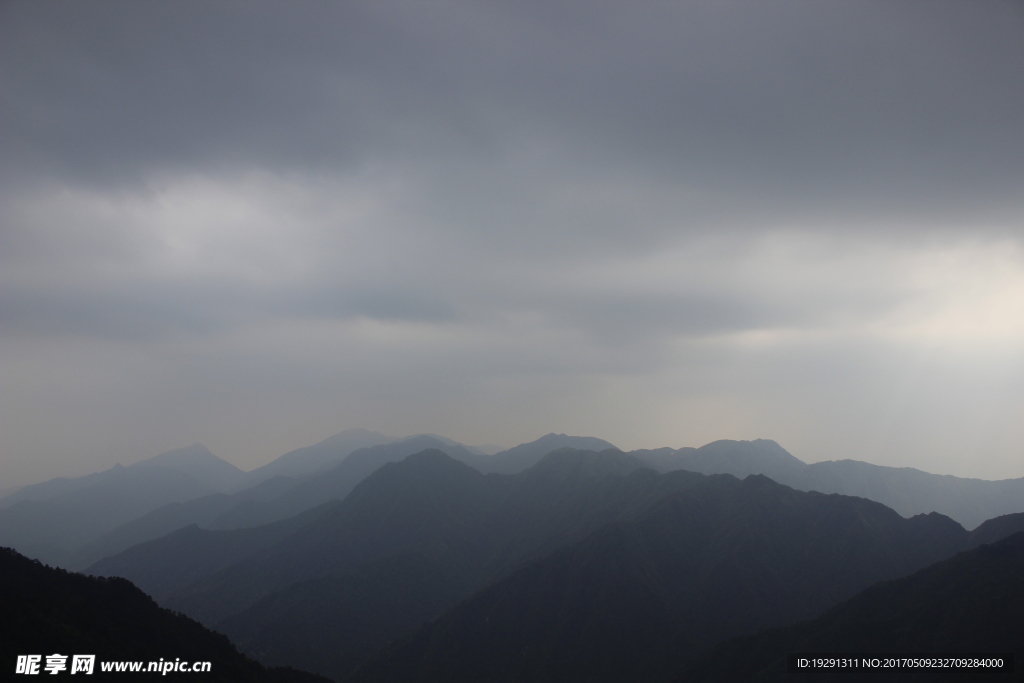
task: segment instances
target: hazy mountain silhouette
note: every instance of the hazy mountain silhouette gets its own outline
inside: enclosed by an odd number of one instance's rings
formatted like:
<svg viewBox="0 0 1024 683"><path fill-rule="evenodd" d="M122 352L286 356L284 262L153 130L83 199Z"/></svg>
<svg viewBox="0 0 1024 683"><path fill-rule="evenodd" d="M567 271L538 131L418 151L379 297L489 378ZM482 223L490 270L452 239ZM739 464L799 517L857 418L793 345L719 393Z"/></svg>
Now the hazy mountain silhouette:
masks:
<svg viewBox="0 0 1024 683"><path fill-rule="evenodd" d="M607 444L601 440L553 434L490 457L429 434L355 450L330 469L299 479L278 477L234 494L216 494L164 506L128 522L78 552L81 558L127 549L92 565L90 573L127 576L167 605L228 633L248 653L265 663L295 665L340 679L360 668L358 680L435 680L465 677L614 680L631 672L662 679L678 670L686 657L727 637L808 618L879 580L901 576L954 553L1024 528L1024 514L992 519L970 533L939 513L907 519L870 500L802 491L819 465L806 465L772 441L719 441L697 449L587 452L572 449L546 450L561 441ZM885 469L869 465L855 485L897 482L882 492L891 497L907 486L923 501L937 488L889 477ZM792 489L763 477L704 476L717 470L743 476L760 471L793 484ZM518 474L480 473L524 467ZM472 621L486 613L487 629ZM419 625L438 620L410 636Z"/></svg>
<svg viewBox="0 0 1024 683"><path fill-rule="evenodd" d="M325 513L277 540L252 541L267 528L219 533L192 529L107 560L104 570L149 582L162 571L181 573L174 560L191 547L194 583L161 587L162 603L224 629L247 652L267 663L286 663L340 678L418 624L440 619L366 664L357 680L546 679L617 680L634 671L641 678L670 676L690 654L729 636L808 618L877 581L904 575L969 546L972 534L938 513L906 519L872 500L792 490L763 477L707 476L682 470L658 475L634 456L612 450L596 453L567 449L551 453L533 468L516 475L484 475L434 449L380 468Z"/></svg>
<svg viewBox="0 0 1024 683"><path fill-rule="evenodd" d="M232 464L214 455L204 445L196 443L188 447L163 453L131 465L128 469L136 469L157 468L181 472L194 478L216 490L226 490L241 481L247 474Z"/></svg>
<svg viewBox="0 0 1024 683"><path fill-rule="evenodd" d="M199 580L273 545L324 514L338 503L333 501L290 518L259 527L230 531L201 529L195 524L179 529L159 539L136 545L121 553L101 560L87 569L85 573L92 575L131 577L132 582L159 601Z"/></svg>
<svg viewBox="0 0 1024 683"><path fill-rule="evenodd" d="M241 475L241 471L213 455L199 444L187 448L169 452L127 467L118 465L103 472L71 480L57 480L23 488L10 497L15 501L0 512L0 544L12 547L29 556L65 566L77 549L125 523L168 503L184 501L211 493Z"/></svg>
<svg viewBox="0 0 1024 683"><path fill-rule="evenodd" d="M335 467L300 480L281 495L269 500L244 500L206 523L209 528L228 529L251 527L287 518L329 501L343 499L362 481L385 464L402 460L412 454L427 449L437 449L460 461L473 463L486 456L479 456L458 445L452 446L432 436L419 436L390 443L359 449L351 453Z"/></svg>
<svg viewBox="0 0 1024 683"><path fill-rule="evenodd" d="M617 447L606 441L593 437L581 437L550 433L532 442L525 443L493 455L483 465L481 471L508 474L520 472L533 466L549 453L562 448L570 448L597 452Z"/></svg>
<svg viewBox="0 0 1024 683"><path fill-rule="evenodd" d="M212 490L218 490L232 485L245 474L233 465L215 456L204 446L198 443L187 447L166 452L126 467L119 464L105 471L74 478L57 478L37 484L22 487L12 494L0 499L0 509L5 509L23 501L50 501L92 487L117 477L123 469L133 473L147 469L158 468L181 473L206 484Z"/></svg>
<svg viewBox="0 0 1024 683"><path fill-rule="evenodd" d="M159 538L189 525L211 525L222 515L246 501L267 501L280 497L297 484L296 480L284 477L276 477L234 494L217 493L181 502L170 503L125 523L79 548L68 559L66 567L77 570L87 567L103 558L115 555L135 545Z"/></svg>
<svg viewBox="0 0 1024 683"><path fill-rule="evenodd" d="M284 454L267 464L245 473L236 489L247 488L273 478L281 476L297 479L334 467L355 450L395 442L397 439L364 429L348 429L332 436L314 445L297 449Z"/></svg>
<svg viewBox="0 0 1024 683"><path fill-rule="evenodd" d="M130 521L83 546L67 560L70 568L87 568L102 558L112 556L137 544L156 539L182 527L194 524L210 529L236 529L254 527L289 518L332 500L344 498L360 482L385 463L399 460L413 453L429 448L437 448L460 460L476 463L489 456L478 455L449 440L431 436L420 436L357 450L347 454L335 467L298 479L276 477L230 495L218 494L198 498L181 503L171 503ZM335 436L346 438L335 440L351 443L350 432L356 432L355 438L371 438L372 433L359 430L351 430ZM328 440L310 448L316 449L333 440ZM322 455L325 451L321 449L312 451Z"/></svg>
<svg viewBox="0 0 1024 683"><path fill-rule="evenodd" d="M425 618L439 612L436 595L448 595L444 607L501 574L597 527L629 506L643 506L643 497L619 473L638 469L641 463L616 451L598 454L567 450L555 453L533 470L513 477L485 476L437 451L428 451L380 469L328 515L265 552L252 554L164 602L214 623L235 612L239 615L228 624L240 642L265 643L277 636L259 629L275 631L286 641L318 620L314 616L327 610L336 616L322 624L322 637L360 631L390 635L373 640L373 647L349 654L337 652L338 667L345 668L344 657L366 657L405 628L408 616ZM301 582L331 576L342 582L325 581L317 585L345 585L367 574L367 566L397 557L434 566L439 589L413 597L402 583L389 584L378 577L370 584L380 587L381 612L334 609ZM162 538L150 545L167 547L161 554L150 553L148 565L126 560L136 549L94 567L93 571L129 576L145 586L149 576L165 571L164 561L175 563L179 545ZM382 627L379 613L400 613L384 606L393 603L395 594L409 596L395 625ZM322 655L306 644L306 653L313 661ZM309 614L289 612L302 604ZM640 484L657 476L647 470ZM391 572L392 582L401 574Z"/></svg>
<svg viewBox="0 0 1024 683"><path fill-rule="evenodd" d="M990 518L1024 511L1024 478L993 481L932 474L911 468L886 467L850 460L842 460L809 464L800 488L867 497L885 504L906 516L923 511L938 511L959 521L968 529L973 528Z"/></svg>
<svg viewBox="0 0 1024 683"><path fill-rule="evenodd" d="M865 499L797 491L755 474L742 481L727 475L706 476L680 471L649 477L667 489L656 505L638 514L624 517L485 588L436 621L372 659L352 677L357 681L395 680L412 681L473 680L595 681L654 680L670 677L684 657L729 636L807 618L879 580L901 576L956 552L968 542L968 533L954 521L936 514L906 519L882 505Z"/></svg>
<svg viewBox="0 0 1024 683"><path fill-rule="evenodd" d="M85 568L99 560L194 523L211 529L231 529L258 526L286 518L348 494L354 486L379 467L430 447L439 449L481 471L524 469L552 450L565 445L608 444L598 439L551 434L492 457L441 436L424 435L398 440L367 430L349 429L314 445L292 451L264 466L246 473L213 455L199 444L166 453L128 467L116 466L107 471L73 479L58 479L24 488L0 501L0 541L33 557L74 569ZM21 504L17 511L3 510Z"/></svg>
<svg viewBox="0 0 1024 683"><path fill-rule="evenodd" d="M184 661L211 661L211 671L200 675L201 679L212 681L313 682L327 680L304 672L280 669L270 670L240 654L225 636L211 632L195 621L161 608L148 596L124 579L99 579L48 567L27 558L8 548L0 548L0 602L3 606L3 616L0 620L0 659L10 674L18 655L37 654L45 656L55 653L69 655L66 665L70 671L70 654L94 654L96 658L93 676L97 679L120 678L125 674L102 674L99 662L112 660L153 661L179 658Z"/></svg>
<svg viewBox="0 0 1024 683"><path fill-rule="evenodd" d="M393 555L451 553L480 554L482 541L477 530L481 515L503 497L479 472L433 448L410 456L400 463L388 463L364 481L330 513L270 549L235 564L167 603L211 624L247 606L266 595L298 581L351 571L364 565ZM494 480L500 486L508 482Z"/></svg>
<svg viewBox="0 0 1024 683"><path fill-rule="evenodd" d="M795 680L825 681L850 679L830 674L787 674L786 654L790 652L831 652L978 653L991 652L1014 653L1018 668L1024 649L1024 533L1017 533L1009 538L965 552L902 579L881 583L834 607L816 619L722 643L686 667L678 680L690 682L734 680L783 681ZM914 674L905 671L891 677L872 674L870 680L975 680L982 676L977 670L958 673L932 671Z"/></svg>
<svg viewBox="0 0 1024 683"><path fill-rule="evenodd" d="M764 475L778 482L787 484L799 478L807 467L805 463L789 453L773 440L758 439L751 441L718 440L697 448L666 449L632 451L634 455L659 472L666 472L680 469L705 474L730 474L741 479L752 474Z"/></svg>
<svg viewBox="0 0 1024 683"><path fill-rule="evenodd" d="M994 518L986 521L972 531L969 540L968 547L973 548L986 544L995 542L1024 530L1024 513L1015 513Z"/></svg>
<svg viewBox="0 0 1024 683"><path fill-rule="evenodd" d="M444 528L446 523L429 525L435 529L422 534L431 540L427 545L400 543L401 551L352 570L336 570L325 577L298 582L272 593L234 615L216 623L244 649L266 663L289 662L336 677L343 676L380 647L441 612L497 576L601 524L630 504L645 504L636 484L649 483L651 472L630 486L623 475L638 470L641 463L616 451L596 453L564 449L551 454L529 472L511 478L467 476L471 489L482 483L480 499L493 498L486 507L476 506L477 515L463 513L460 528ZM429 463L428 468L444 468L457 463ZM408 505L412 496L402 495L402 504ZM423 459L429 452L409 459Z"/></svg>
<svg viewBox="0 0 1024 683"><path fill-rule="evenodd" d="M741 477L751 474L762 474L794 488L863 497L880 502L906 516L936 511L955 519L970 530L990 518L1024 511L1024 478L993 481L932 474L911 468L886 467L853 460L830 461L807 464L791 455L774 441L761 439L753 441L717 441L698 448L664 449L632 452L636 456L660 472L681 469L709 474L726 473Z"/></svg>
<svg viewBox="0 0 1024 683"><path fill-rule="evenodd" d="M469 446L444 436L431 433L425 433L421 434L416 434L405 438L411 438L419 436L424 436L436 439L449 446L458 446L475 455L480 456L485 456L489 454L486 451L474 446ZM496 450L504 450L500 448Z"/></svg>

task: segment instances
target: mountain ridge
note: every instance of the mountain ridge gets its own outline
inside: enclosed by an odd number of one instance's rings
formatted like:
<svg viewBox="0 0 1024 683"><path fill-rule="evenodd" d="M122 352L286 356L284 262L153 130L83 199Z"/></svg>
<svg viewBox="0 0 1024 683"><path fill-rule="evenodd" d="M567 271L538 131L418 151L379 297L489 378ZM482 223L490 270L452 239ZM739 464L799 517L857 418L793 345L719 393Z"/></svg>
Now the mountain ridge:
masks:
<svg viewBox="0 0 1024 683"><path fill-rule="evenodd" d="M954 653L1014 653L1018 658L1024 655L1024 628L1019 617L1024 608L1024 531L994 543L981 545L899 579L878 583L811 620L725 641L685 665L676 681L694 683L728 680L789 681L795 676L786 671L786 654L790 652L826 653L889 652L915 653L927 656ZM984 671L904 671L888 676L876 671L871 679L900 681L977 680ZM839 674L811 673L798 677L812 681L848 680ZM1007 676L994 675L1001 680Z"/></svg>
<svg viewBox="0 0 1024 683"><path fill-rule="evenodd" d="M683 469L709 474L726 473L741 477L750 474L763 474L780 483L799 489L863 497L883 503L906 517L936 511L955 519L968 528L975 528L987 519L1024 511L1024 478L991 481L934 474L912 468L895 468L854 460L822 461L808 464L793 456L771 439L759 439L752 441L719 440L698 448L644 450L631 452L659 472Z"/></svg>

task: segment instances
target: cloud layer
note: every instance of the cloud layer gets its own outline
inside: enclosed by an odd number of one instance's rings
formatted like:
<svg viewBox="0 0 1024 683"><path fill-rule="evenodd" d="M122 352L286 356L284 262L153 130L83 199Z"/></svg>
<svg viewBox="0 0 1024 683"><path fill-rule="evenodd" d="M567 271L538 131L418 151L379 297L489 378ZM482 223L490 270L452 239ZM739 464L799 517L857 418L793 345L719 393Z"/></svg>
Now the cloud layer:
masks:
<svg viewBox="0 0 1024 683"><path fill-rule="evenodd" d="M550 430L595 434L627 448L692 445L717 438L774 437L807 461L846 457L973 476L1019 476L1024 338L1024 89L1024 11L1018 3L630 3L304 2L290 5L250 2L7 3L0 8L0 316L4 485L87 471L198 440L246 468L345 428L359 425L399 434L432 430L471 442L518 443Z"/></svg>

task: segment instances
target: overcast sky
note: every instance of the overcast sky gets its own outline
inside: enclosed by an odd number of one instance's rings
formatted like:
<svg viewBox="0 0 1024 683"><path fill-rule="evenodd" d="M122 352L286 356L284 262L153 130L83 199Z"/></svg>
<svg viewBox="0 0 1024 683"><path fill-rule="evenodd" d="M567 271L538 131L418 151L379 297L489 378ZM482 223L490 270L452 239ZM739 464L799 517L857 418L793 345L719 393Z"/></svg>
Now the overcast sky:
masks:
<svg viewBox="0 0 1024 683"><path fill-rule="evenodd" d="M102 469L199 441L244 470L353 426L399 435L433 431L470 444L514 445L552 431L606 438L622 448L698 445L720 438L773 438L806 462L845 458L983 478L1024 477L1024 3L987 1L709 2L579 1L57 2L26 0L0 3L0 488Z"/></svg>

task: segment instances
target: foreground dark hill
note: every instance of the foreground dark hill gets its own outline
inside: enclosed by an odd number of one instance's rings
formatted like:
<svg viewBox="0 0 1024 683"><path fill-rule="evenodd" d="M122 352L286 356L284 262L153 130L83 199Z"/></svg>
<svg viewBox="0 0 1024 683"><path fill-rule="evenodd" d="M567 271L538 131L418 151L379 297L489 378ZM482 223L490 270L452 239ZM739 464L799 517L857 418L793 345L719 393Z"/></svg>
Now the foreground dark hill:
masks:
<svg viewBox="0 0 1024 683"><path fill-rule="evenodd" d="M25 554L55 564L66 565L80 548L127 522L166 504L184 501L212 493L236 480L243 473L198 445L166 453L127 467L117 466L107 471L76 479L56 480L25 488L4 500L5 509L0 509L0 545L12 547Z"/></svg>
<svg viewBox="0 0 1024 683"><path fill-rule="evenodd" d="M853 460L830 461L807 464L791 455L774 441L761 439L752 441L716 441L699 448L665 449L632 452L649 466L661 472L681 469L709 474L727 473L741 478L750 474L762 474L793 488L862 497L880 502L907 517L934 511L949 516L970 529L993 517L1024 511L1024 478L993 481L932 474L911 468L886 467Z"/></svg>
<svg viewBox="0 0 1024 683"><path fill-rule="evenodd" d="M1020 667L1024 653L1024 533L1017 533L1009 538L965 552L902 579L878 584L810 621L741 638L717 646L684 669L678 680L693 683L732 680L782 681L799 680L816 681L849 680L849 676L786 673L786 653L795 652L1015 653L1016 667ZM977 671L944 674L932 671L910 675L905 672L887 679L874 673L869 680L975 680L981 677ZM1020 680L1019 668L1016 674L996 678Z"/></svg>
<svg viewBox="0 0 1024 683"><path fill-rule="evenodd" d="M570 544L480 591L441 618L368 662L351 678L355 681L437 681L460 680L517 681L586 681L667 680L686 657L726 637L807 618L880 580L901 576L955 553L968 542L968 533L951 519L935 514L905 519L882 505L864 499L797 491L756 475L741 481L728 475L705 476L679 471L657 477L645 470L629 476L669 484L655 505L606 525L580 542Z"/></svg>
<svg viewBox="0 0 1024 683"><path fill-rule="evenodd" d="M44 656L40 668L46 664L46 656L55 653L68 655L66 676L71 670L70 654L96 654L93 677L97 680L120 680L125 674L102 674L101 663L105 661L210 661L212 670L194 676L208 681L305 682L326 681L318 676L294 670L269 670L239 653L224 636L212 632L188 618L161 608L148 596L124 579L99 579L48 567L25 557L8 548L0 548L0 604L4 605L0 619L0 663L9 676L13 672L18 655L37 654Z"/></svg>

